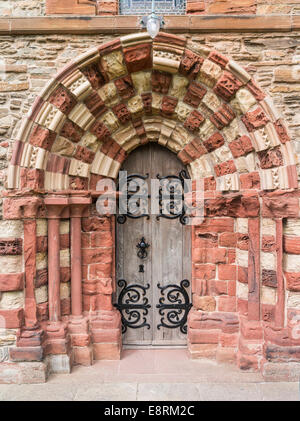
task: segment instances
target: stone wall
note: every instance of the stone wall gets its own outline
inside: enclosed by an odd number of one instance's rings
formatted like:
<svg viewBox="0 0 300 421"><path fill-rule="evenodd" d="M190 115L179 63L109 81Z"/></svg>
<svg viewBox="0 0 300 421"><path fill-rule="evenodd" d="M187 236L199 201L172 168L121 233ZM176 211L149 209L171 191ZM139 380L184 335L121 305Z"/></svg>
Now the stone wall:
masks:
<svg viewBox="0 0 300 421"><path fill-rule="evenodd" d="M17 17L30 16L44 16L47 14L68 14L111 15L118 14L118 1L84 0L51 0L0 0L0 16L13 16ZM300 14L300 6L298 0L291 0L287 1L279 0L187 0L186 5L186 10L187 14L212 15L220 14L231 15L249 15L280 14Z"/></svg>
<svg viewBox="0 0 300 421"><path fill-rule="evenodd" d="M51 78L62 68L75 57L91 48L116 36L92 35L68 35L18 36L14 37L6 36L0 36L1 65L0 98L0 155L1 189L4 188L7 174L6 169L11 156L13 135L16 135L22 119L33 103L35 98ZM253 34L226 34L188 35L191 39L197 43L205 45L229 56L245 67L263 89L273 98L275 105L288 125L291 138L295 144L296 151L300 154L299 102L300 82L299 43L299 32L291 33Z"/></svg>
<svg viewBox="0 0 300 421"><path fill-rule="evenodd" d="M192 356L215 356L220 360L238 360L239 367L259 369L266 362L299 362L299 339L294 340L292 331L300 310L299 293L299 194L282 191L271 193L261 192L261 199L246 191L249 207L240 203L241 197L237 194L215 194L216 185L210 180L205 204L206 222L194 229L193 238L193 309L189 316L189 345ZM12 153L13 143L22 119L48 82L73 59L92 48L118 36L98 35L24 35L0 37L1 64L0 105L1 190L6 189L7 167ZM2 356L0 360L7 361L8 348L17 341L17 348L26 343L30 348L35 346L35 338L20 337L17 328L23 325L25 301L33 291L39 323L43 324L48 319L47 258L47 222L44 209L38 209L38 217L25 215L24 228L21 218L22 198L5 199L5 213L7 220L0 221L0 341ZM215 54L214 49L240 63L272 99L283 120L288 123L290 136L300 154L299 129L299 99L300 77L298 32L278 33L213 34L187 35L197 46L204 45L212 50L211 63L226 61L225 57ZM110 313L113 271L113 225L110 220L95 218L95 211L92 205L83 217L82 228L83 308L86 312L100 309ZM90 339L86 340L86 326L80 332L81 338L77 337L79 328L71 324L71 337L65 337L63 332L47 332L50 339L53 334L54 342L43 343L45 355L68 353L70 340L75 348L76 362L91 361ZM65 215L60 222L60 306L62 317L70 315L70 266L69 221ZM119 321L109 320L110 334L103 332L103 321L91 323L95 355L99 358L107 357L107 342L111 345L110 351L116 357L120 354L119 333ZM255 181L255 159L251 149L241 149L236 135L230 145L232 155L240 165L242 190L259 189L259 179ZM276 148L270 149L270 153L257 147L261 169L272 169L283 164L276 154ZM225 150L220 148L221 152L215 171L218 177L228 172ZM34 256L31 271L34 275L23 292L24 276L30 252ZM192 148L183 148L179 154L182 160L190 164ZM12 348L10 355L11 362L20 362L20 350ZM162 82L154 71L152 82L156 91L161 89ZM35 361L39 361L42 336L38 331L40 341L34 352ZM73 154L75 146L68 142L72 153L58 149L62 156ZM89 143L90 155L76 157L84 162L92 155L93 145ZM31 210L39 208L32 202L38 197L28 197ZM72 88L79 97L81 91L72 79ZM236 111L240 102L233 100L229 103ZM221 96L228 93L224 82L224 89L216 92ZM251 177L241 166L252 167ZM35 226L36 234L27 232L30 225ZM258 218L259 203L262 204L262 218ZM268 137L261 135L267 147ZM285 275L286 289L283 282L282 268ZM30 299L25 310L30 313ZM7 330L1 329L4 318ZM35 244L33 249L28 242L28 238ZM55 335L63 342L57 345ZM57 106L64 107L65 103L56 102ZM90 86L83 77L83 86ZM196 98L191 92L189 102ZM171 35L164 35L172 40L177 39ZM187 129L194 129L190 121ZM62 95L64 101L70 97Z"/></svg>

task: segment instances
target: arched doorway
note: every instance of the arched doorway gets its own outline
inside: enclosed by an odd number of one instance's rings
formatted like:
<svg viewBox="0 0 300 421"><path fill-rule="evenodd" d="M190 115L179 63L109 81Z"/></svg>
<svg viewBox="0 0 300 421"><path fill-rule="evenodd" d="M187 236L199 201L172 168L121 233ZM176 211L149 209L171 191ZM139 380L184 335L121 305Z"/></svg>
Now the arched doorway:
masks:
<svg viewBox="0 0 300 421"><path fill-rule="evenodd" d="M127 172L128 187L129 193L137 190L131 175L138 175L148 188L148 198L144 204L149 205L146 211L147 215L133 218L127 217L116 218L116 278L117 282L116 301L117 308L121 311L123 326L123 346L185 346L187 341L187 334L186 317L191 306L190 301L191 291L191 228L180 221L180 211L157 216L160 212L153 214L153 210L150 205L150 201L157 193L151 185L151 180L162 181L161 188L166 182L172 190L172 186L180 188L182 180L178 177L186 168L173 152L154 143L150 143L133 151L123 164L122 170ZM143 241L146 246L143 251Z"/></svg>

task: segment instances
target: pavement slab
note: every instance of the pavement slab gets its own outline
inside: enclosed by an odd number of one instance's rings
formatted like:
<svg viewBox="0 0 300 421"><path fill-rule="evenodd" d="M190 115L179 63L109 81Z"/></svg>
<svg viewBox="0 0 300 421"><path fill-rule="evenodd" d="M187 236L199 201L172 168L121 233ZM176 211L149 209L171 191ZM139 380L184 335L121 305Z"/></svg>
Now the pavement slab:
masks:
<svg viewBox="0 0 300 421"><path fill-rule="evenodd" d="M235 365L222 363L207 359L193 360L188 358L186 349L151 349L147 350L124 350L120 361L95 361L93 365L88 367L80 366L74 366L71 374L51 374L46 383L40 384L16 385L0 385L0 401L167 401L271 401L300 401L299 382L265 382L260 373L241 371Z"/></svg>

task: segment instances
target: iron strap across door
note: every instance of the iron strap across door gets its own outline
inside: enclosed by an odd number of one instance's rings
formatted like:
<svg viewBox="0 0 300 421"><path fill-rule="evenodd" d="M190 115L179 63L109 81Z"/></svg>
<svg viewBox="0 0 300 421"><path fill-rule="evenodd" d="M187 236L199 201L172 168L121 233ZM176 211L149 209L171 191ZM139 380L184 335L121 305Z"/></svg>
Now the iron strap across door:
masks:
<svg viewBox="0 0 300 421"><path fill-rule="evenodd" d="M184 193L187 193L187 187L185 180L189 179L189 176L186 170L181 170L178 175L173 175L161 176L157 173L156 178L160 181L160 185L157 198L159 205L159 212L155 219L159 220L161 218L174 219L178 219L182 225L186 225L188 221L188 216L186 215L184 203ZM148 203L146 203L151 196L148 193L147 188L139 183L141 181L146 181L149 176L148 172L146 175L134 174L127 175L126 181L122 184L118 183L118 190L126 184L127 190L127 198L125 207L120 197L118 203L119 213L117 217L117 222L120 224L124 224L128 218L135 219L146 217L148 220L150 217L149 213L144 212L144 208L148 208ZM137 212L134 213L129 210L128 203L134 195L137 198L136 207Z"/></svg>
<svg viewBox="0 0 300 421"><path fill-rule="evenodd" d="M160 322L157 326L157 330L162 327L172 329L179 328L182 333L187 334L187 325L186 325L188 313L192 306L190 302L189 296L186 290L190 285L189 280L185 279L180 282L181 285L171 284L164 286L157 284L157 286L161 292L161 296L159 302L156 306L161 317ZM114 306L120 311L122 320L122 332L125 333L128 328L138 329L144 327L150 328L147 318L151 306L146 295L147 291L150 287L149 283L145 286L138 284L128 284L124 279L118 280L118 286L122 288L118 298L118 302Z"/></svg>

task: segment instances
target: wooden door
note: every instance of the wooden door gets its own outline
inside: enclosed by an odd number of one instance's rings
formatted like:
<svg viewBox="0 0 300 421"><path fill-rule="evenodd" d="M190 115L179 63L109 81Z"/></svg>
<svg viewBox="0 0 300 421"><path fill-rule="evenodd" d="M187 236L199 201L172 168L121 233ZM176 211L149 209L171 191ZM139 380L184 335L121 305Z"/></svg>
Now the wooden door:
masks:
<svg viewBox="0 0 300 421"><path fill-rule="evenodd" d="M127 217L124 223L116 223L116 272L117 288L115 300L117 308L119 308L123 317L123 345L165 346L186 344L186 323L178 325L183 316L187 314L190 307L191 260L190 225L182 225L179 218L169 219L151 214L150 199L149 200L149 216L133 219ZM151 179L157 179L157 175L162 177L179 174L185 168L174 153L156 144L151 143L133 151L124 163L122 169L127 171L127 175L138 174L146 178L149 195L151 194ZM145 249L147 256L142 259L138 255L138 245L143 238L149 246ZM156 307L167 303L167 308ZM181 302L181 309L176 307Z"/></svg>

